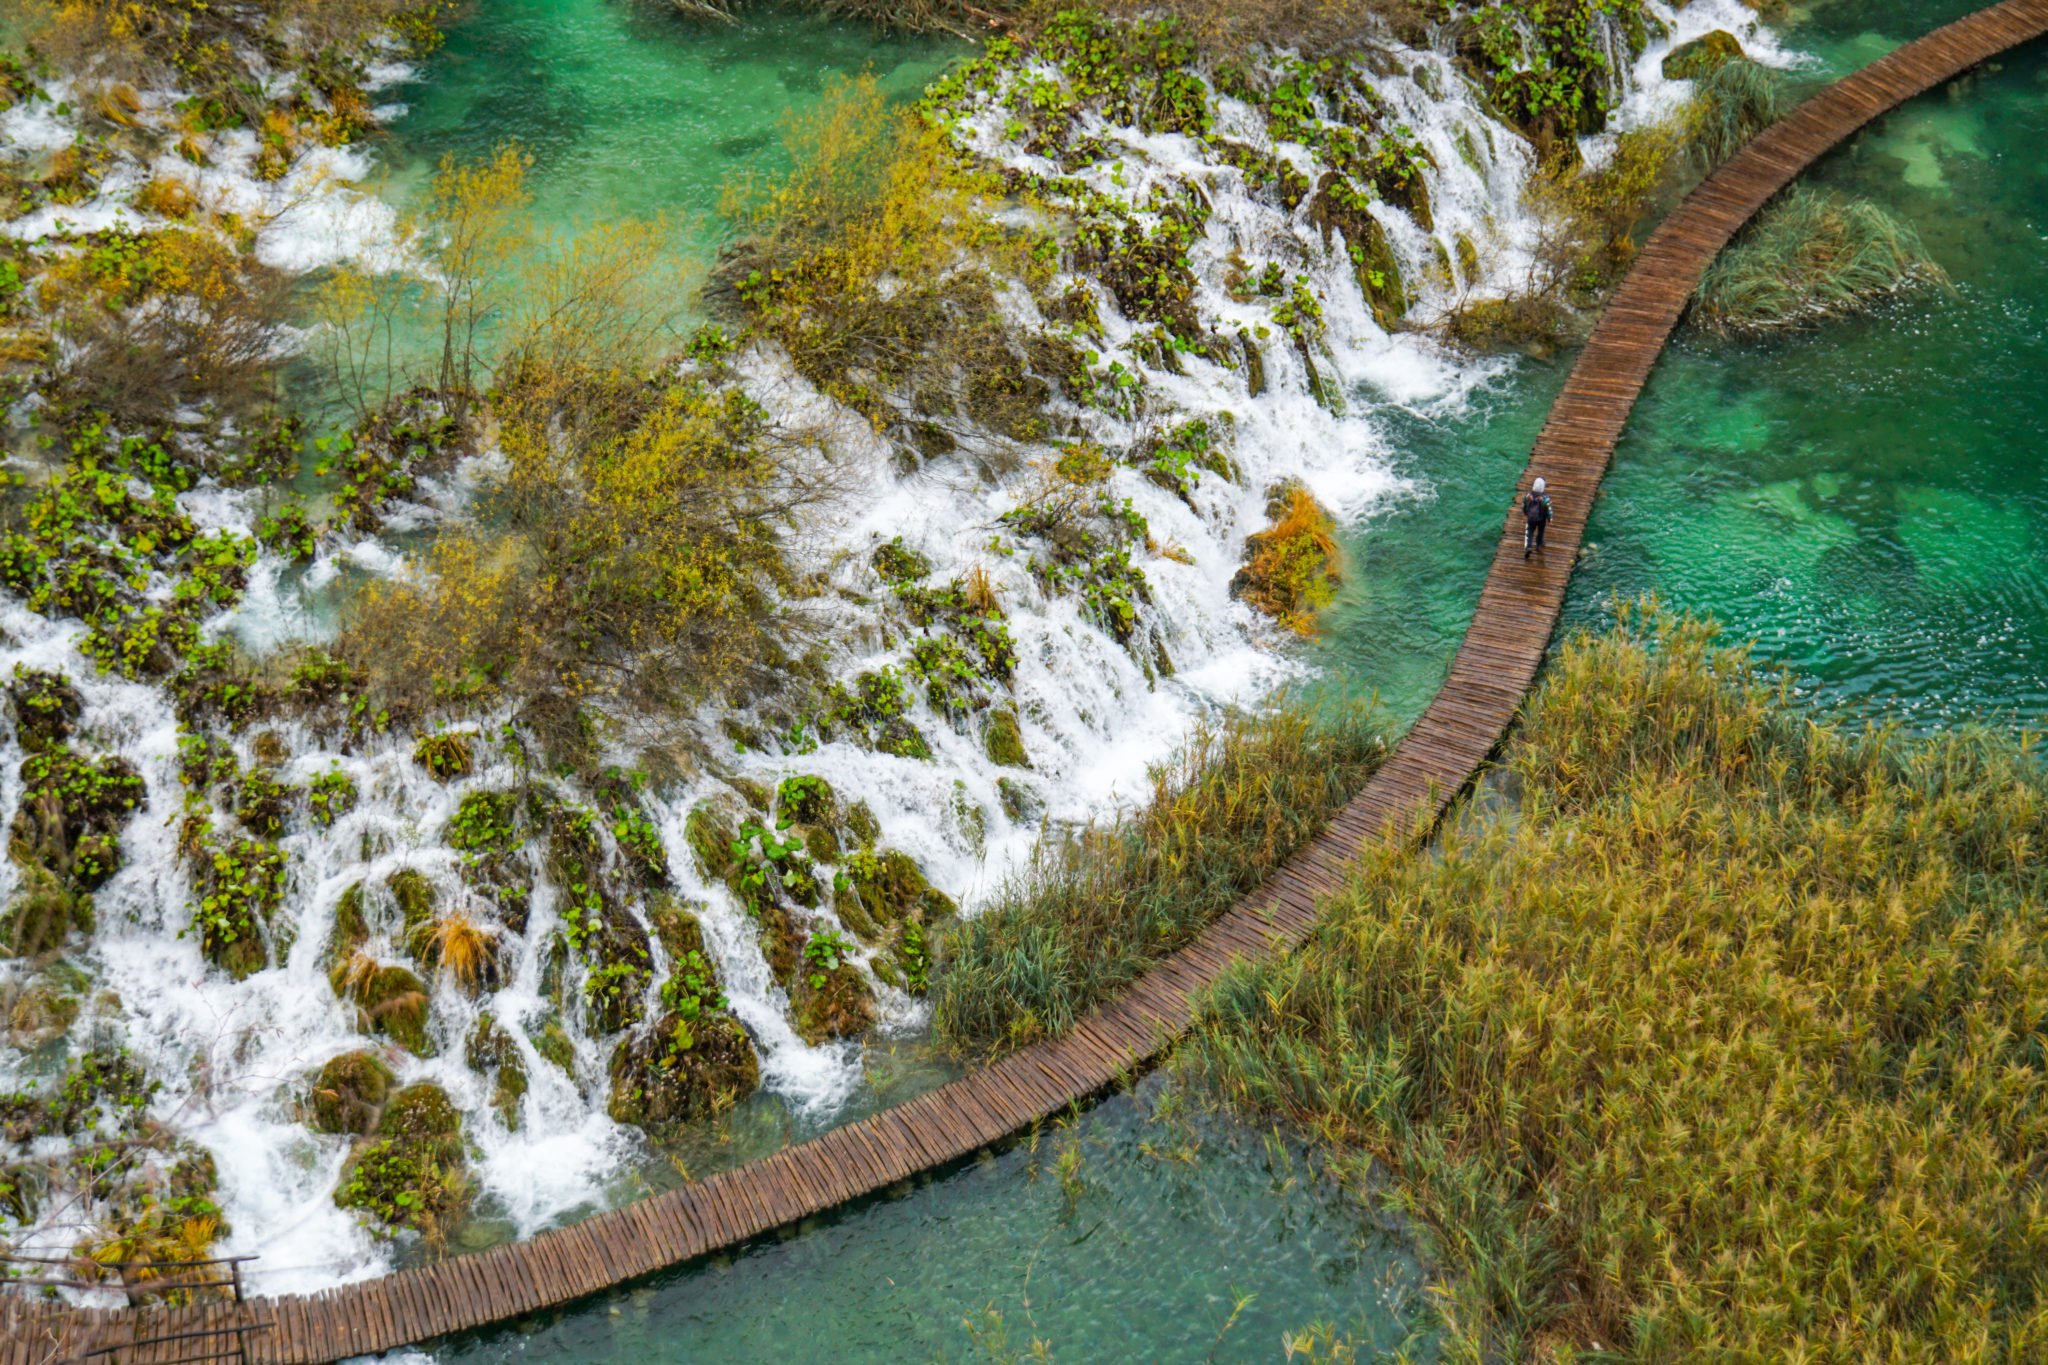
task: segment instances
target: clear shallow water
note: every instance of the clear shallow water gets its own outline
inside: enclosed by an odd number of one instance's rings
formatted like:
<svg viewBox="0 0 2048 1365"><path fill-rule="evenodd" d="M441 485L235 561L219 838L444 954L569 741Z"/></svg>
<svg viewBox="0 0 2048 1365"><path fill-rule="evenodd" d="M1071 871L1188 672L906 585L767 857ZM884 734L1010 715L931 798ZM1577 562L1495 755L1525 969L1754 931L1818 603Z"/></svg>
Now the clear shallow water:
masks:
<svg viewBox="0 0 2048 1365"><path fill-rule="evenodd" d="M1590 545L1566 603L1565 625L1599 626L1614 595L1655 592L1671 605L1712 614L1797 675L1822 708L1934 726L1971 718L2037 724L2048 711L2048 592L2039 569L2048 541L2048 170L2038 151L2048 134L2048 48L2036 43L1949 91L1939 91L1884 119L1818 166L1807 182L1873 198L1912 222L1953 281L1953 292L1924 291L1861 317L1766 342L1728 342L1683 326L1649 383L1586 528ZM1415 715L1439 682L1477 596L1494 534L1531 440L1568 366L1525 364L1469 413L1449 423L1416 422L1401 455L1424 498L1363 524L1350 541L1357 573L1330 621L1324 657L1352 677L1380 684L1397 714ZM1975 6L1829 5L1789 36L1838 75Z"/></svg>
<svg viewBox="0 0 2048 1365"><path fill-rule="evenodd" d="M684 17L666 0L482 0L449 31L447 43L396 96L409 104L381 153L392 169L390 193L404 199L445 155L471 163L515 142L535 157L530 182L536 223L568 231L600 219L666 216L677 225L681 245L704 246L716 236L710 217L725 181L737 174L775 175L788 167L780 127L786 114L813 106L833 82L868 71L891 96L910 99L968 46L955 40L891 37L811 12L750 5L744 20L727 25Z"/></svg>
<svg viewBox="0 0 2048 1365"><path fill-rule="evenodd" d="M800 1227L796 1232L600 1298L552 1320L449 1340L435 1351L442 1365L503 1360L668 1362L766 1359L798 1365L1010 1359L988 1346L999 1340L1025 1357L1033 1340L1045 1341L1056 1361L1267 1362L1281 1357L1280 1336L1322 1321L1351 1334L1363 1360L1402 1341L1417 1315L1423 1279L1395 1234L1371 1226L1297 1142L1209 1116L1156 1122L1150 1116L1164 1089L1157 1077L1060 1128Z"/></svg>

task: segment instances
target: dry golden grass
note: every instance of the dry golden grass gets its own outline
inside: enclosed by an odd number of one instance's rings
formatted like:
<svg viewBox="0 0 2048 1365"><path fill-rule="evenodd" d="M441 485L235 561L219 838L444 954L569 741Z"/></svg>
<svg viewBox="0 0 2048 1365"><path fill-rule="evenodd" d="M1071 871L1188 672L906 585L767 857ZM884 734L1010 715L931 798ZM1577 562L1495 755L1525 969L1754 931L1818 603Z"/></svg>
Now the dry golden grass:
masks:
<svg viewBox="0 0 2048 1365"><path fill-rule="evenodd" d="M2033 753L1980 733L1921 739L1808 725L1740 651L1717 650L1708 625L1627 611L1616 633L1566 643L1504 761L1513 817L1454 819L1437 848L1372 851L1306 946L1288 959L1238 967L1213 990L1178 1066L1245 1108L1288 1114L1324 1133L1360 1180L1375 1159L1395 1168L1394 1199L1423 1224L1444 1274L1445 1359L1693 1361L2037 1361L2048 1357L2048 1200L2040 1170L2048 1144L2048 784Z"/></svg>

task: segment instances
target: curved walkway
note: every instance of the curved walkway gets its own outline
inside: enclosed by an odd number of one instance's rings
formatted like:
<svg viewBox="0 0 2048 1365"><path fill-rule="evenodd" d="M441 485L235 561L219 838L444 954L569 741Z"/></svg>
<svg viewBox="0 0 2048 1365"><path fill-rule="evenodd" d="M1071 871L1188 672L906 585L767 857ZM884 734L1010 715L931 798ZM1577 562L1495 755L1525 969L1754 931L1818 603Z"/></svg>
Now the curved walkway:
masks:
<svg viewBox="0 0 2048 1365"><path fill-rule="evenodd" d="M205 1308L83 1311L0 1296L0 1365L43 1365L137 1337L224 1327L239 1313L274 1326L250 1338L250 1359L313 1364L390 1349L556 1306L756 1236L962 1157L1111 1086L1187 1027L1194 997L1233 957L1296 946L1313 928L1318 895L1335 890L1363 841L1403 838L1437 819L1503 737L1540 665L1564 598L1584 522L1630 410L1705 267L1752 214L1816 159L1876 116L2010 47L2048 32L2048 0L2007 0L1914 42L1819 94L1753 141L1689 196L1654 233L1611 301L1538 438L1525 477L1543 476L1570 519L1554 524L1549 554L1525 563L1512 513L1471 625L1439 696L1377 774L1322 835L1200 936L1062 1039L1035 1045L913 1101L740 1168L525 1241L309 1295ZM122 1362L192 1358L190 1340L120 1355Z"/></svg>

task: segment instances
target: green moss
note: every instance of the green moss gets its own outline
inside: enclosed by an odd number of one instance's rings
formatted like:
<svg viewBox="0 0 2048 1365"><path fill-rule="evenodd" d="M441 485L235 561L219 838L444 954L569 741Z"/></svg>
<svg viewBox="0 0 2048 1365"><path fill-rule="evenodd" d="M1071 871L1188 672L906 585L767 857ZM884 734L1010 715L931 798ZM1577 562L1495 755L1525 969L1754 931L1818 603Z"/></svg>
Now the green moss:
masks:
<svg viewBox="0 0 2048 1365"><path fill-rule="evenodd" d="M984 744L987 755L991 761L1001 766L1027 768L1031 766L1024 744L1020 725L1013 709L1003 708L991 712L985 724Z"/></svg>
<svg viewBox="0 0 2048 1365"><path fill-rule="evenodd" d="M808 961L791 991L792 1021L800 1037L813 1046L835 1038L858 1036L872 1026L877 1012L873 991L861 969L849 962L841 963L827 972Z"/></svg>
<svg viewBox="0 0 2048 1365"><path fill-rule="evenodd" d="M871 847L880 839L881 829L871 809L864 800L858 800L848 809L845 823L848 831L863 846Z"/></svg>
<svg viewBox="0 0 2048 1365"><path fill-rule="evenodd" d="M384 1034L418 1057L432 1056L435 1049L427 1028L431 1004L423 981L409 969L395 965L380 966L359 956L330 969L329 982L337 995L357 1006L357 1028L362 1032Z"/></svg>
<svg viewBox="0 0 2048 1365"><path fill-rule="evenodd" d="M325 969L331 971L347 961L368 942L370 931L364 908L364 888L362 882L355 882L345 889L337 901L334 923L323 958Z"/></svg>
<svg viewBox="0 0 2048 1365"><path fill-rule="evenodd" d="M737 836L732 826L720 816L710 803L705 803L692 809L685 822L686 841L696 856L700 869L707 878L721 879L731 870L734 859L729 846Z"/></svg>
<svg viewBox="0 0 2048 1365"><path fill-rule="evenodd" d="M556 1017L548 1016L541 1019L539 1023L527 1029L527 1037L538 1055L568 1075L573 1076L575 1057L574 1045L567 1032Z"/></svg>
<svg viewBox="0 0 2048 1365"><path fill-rule="evenodd" d="M824 864L838 863L842 855L842 846L837 832L829 825L817 824L799 827L805 850L813 863Z"/></svg>
<svg viewBox="0 0 2048 1365"><path fill-rule="evenodd" d="M388 1066L372 1053L358 1050L335 1057L323 1066L310 1084L307 1100L310 1126L321 1133L367 1135L376 1123L396 1078Z"/></svg>

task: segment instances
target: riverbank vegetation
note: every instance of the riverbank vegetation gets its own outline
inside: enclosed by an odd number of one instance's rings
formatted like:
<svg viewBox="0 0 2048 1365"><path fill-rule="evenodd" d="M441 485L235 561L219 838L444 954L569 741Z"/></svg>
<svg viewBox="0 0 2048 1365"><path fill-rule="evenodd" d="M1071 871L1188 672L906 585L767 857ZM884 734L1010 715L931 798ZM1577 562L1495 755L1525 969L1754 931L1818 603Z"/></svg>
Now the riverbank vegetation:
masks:
<svg viewBox="0 0 2048 1365"><path fill-rule="evenodd" d="M2048 831L2048 782L2030 749L1972 732L1924 738L1811 724L1742 649L1721 649L1710 624L1627 607L1611 634L1569 640L1529 706L1494 780L1502 795L1454 815L1436 848L1372 851L1303 949L1285 959L1238 966L1215 987L1175 1064L1185 1076L1245 1109L1287 1115L1325 1136L1365 1189L1383 1189L1424 1228L1446 1280L1440 1306L1447 1360L1839 1358L2029 1360L2048 1349L2039 1159L2048 1131L2041 1049L2048 1022L2048 889L2038 851Z"/></svg>
<svg viewBox="0 0 2048 1365"><path fill-rule="evenodd" d="M1383 720L1370 705L1306 701L1199 729L1171 764L1153 770L1147 801L1137 812L1114 824L1041 845L1032 863L1003 886L980 915L960 925L944 945L935 991L934 1030L943 1043L962 1052L982 1055L1065 1033L1088 1011L1106 1002L1148 968L1182 946L1306 842L1376 769L1386 753Z"/></svg>

